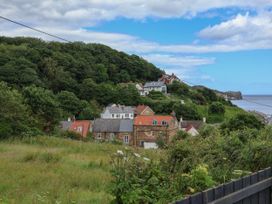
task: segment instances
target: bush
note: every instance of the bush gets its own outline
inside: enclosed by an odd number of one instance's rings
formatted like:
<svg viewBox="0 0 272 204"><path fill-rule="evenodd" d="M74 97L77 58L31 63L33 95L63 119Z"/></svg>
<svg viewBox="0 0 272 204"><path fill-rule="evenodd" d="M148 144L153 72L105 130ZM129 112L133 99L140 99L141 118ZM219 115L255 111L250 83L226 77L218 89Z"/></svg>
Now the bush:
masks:
<svg viewBox="0 0 272 204"><path fill-rule="evenodd" d="M253 129L257 129L259 130L263 128L264 126L264 124L257 118L253 115L251 114L240 113L235 116L228 121L224 123L221 127L223 130L227 130L231 131L247 129L248 128Z"/></svg>
<svg viewBox="0 0 272 204"><path fill-rule="evenodd" d="M63 131L62 133L61 131L61 136L65 138L73 139L78 140L82 140L83 138L81 135L73 131Z"/></svg>
<svg viewBox="0 0 272 204"><path fill-rule="evenodd" d="M219 102L213 102L209 107L208 111L210 115L211 114L215 114L224 115L225 111L225 108L223 104Z"/></svg>

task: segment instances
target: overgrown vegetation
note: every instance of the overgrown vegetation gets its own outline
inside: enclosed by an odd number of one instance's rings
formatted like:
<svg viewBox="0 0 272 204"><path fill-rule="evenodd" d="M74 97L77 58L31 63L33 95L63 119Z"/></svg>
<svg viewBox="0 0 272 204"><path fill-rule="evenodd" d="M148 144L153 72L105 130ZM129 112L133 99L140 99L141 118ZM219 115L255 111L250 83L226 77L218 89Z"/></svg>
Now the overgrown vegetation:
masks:
<svg viewBox="0 0 272 204"><path fill-rule="evenodd" d="M112 190L116 203L120 204L131 203L169 203L213 186L221 184L267 167L271 166L272 160L270 156L263 157L264 154L269 155L272 148L271 138L272 132L272 127L268 126L259 130L251 128L251 121L244 120L242 129L231 131L225 131L226 126L232 125L231 121L220 128L213 126L206 125L202 129L199 136L190 136L181 132L176 137L169 146L164 146L165 154L160 156L159 160L145 158L128 150L124 151L119 151L113 156L112 169L112 173L113 179ZM238 116L232 120L235 120L242 117ZM254 119L258 124L258 119Z"/></svg>

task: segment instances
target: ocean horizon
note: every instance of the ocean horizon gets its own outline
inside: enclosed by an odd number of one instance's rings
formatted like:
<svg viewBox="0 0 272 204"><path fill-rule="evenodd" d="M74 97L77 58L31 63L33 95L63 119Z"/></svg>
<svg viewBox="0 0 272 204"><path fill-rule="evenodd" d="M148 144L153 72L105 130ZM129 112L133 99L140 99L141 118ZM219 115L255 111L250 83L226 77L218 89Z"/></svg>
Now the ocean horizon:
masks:
<svg viewBox="0 0 272 204"><path fill-rule="evenodd" d="M243 99L241 100L232 100L232 103L243 109L247 111L255 111L260 112L267 115L272 115L272 95L243 95Z"/></svg>

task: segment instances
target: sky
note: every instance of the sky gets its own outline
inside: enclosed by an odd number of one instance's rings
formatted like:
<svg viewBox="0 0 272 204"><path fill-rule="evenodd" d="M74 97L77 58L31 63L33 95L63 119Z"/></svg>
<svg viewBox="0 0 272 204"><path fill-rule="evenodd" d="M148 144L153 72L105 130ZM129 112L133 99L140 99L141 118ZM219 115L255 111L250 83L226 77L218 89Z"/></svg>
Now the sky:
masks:
<svg viewBox="0 0 272 204"><path fill-rule="evenodd" d="M83 41L87 43L103 43L115 49L140 56L164 70L169 74L174 73L183 80L193 84L206 86L223 91L241 91L245 94L272 94L272 0L147 0L45 0L41 1L25 0L0 0L0 15L59 36L72 41ZM48 36L40 34L28 29L7 22L0 18L0 36L26 36L37 37L47 40L57 40Z"/></svg>

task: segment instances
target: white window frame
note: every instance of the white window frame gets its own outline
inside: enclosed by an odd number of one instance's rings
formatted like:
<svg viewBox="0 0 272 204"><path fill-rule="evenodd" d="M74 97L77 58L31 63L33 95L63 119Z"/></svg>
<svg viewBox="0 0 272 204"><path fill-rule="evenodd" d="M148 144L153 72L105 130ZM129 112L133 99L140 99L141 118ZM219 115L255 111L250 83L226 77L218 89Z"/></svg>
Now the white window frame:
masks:
<svg viewBox="0 0 272 204"><path fill-rule="evenodd" d="M169 124L164 120L162 122L161 120L161 125L165 126Z"/></svg>
<svg viewBox="0 0 272 204"><path fill-rule="evenodd" d="M124 142L125 144L129 144L129 135L124 135Z"/></svg>
<svg viewBox="0 0 272 204"><path fill-rule="evenodd" d="M97 139L100 139L98 140L102 139L102 133L97 133Z"/></svg>
<svg viewBox="0 0 272 204"><path fill-rule="evenodd" d="M82 126L78 126L76 129L76 131L81 133L83 131L83 127Z"/></svg>

